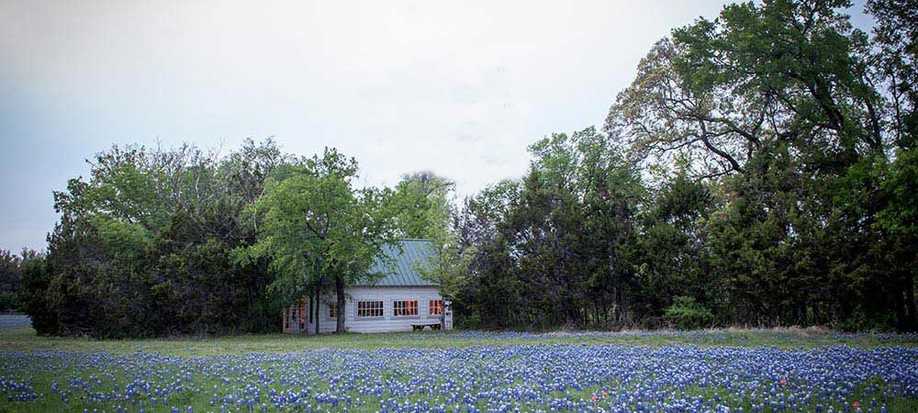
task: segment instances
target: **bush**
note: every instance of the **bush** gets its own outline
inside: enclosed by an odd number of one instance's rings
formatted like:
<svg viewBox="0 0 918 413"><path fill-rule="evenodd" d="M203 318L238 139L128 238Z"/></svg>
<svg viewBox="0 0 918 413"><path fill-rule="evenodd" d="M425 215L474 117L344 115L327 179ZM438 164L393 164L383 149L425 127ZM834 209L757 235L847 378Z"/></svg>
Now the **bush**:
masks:
<svg viewBox="0 0 918 413"><path fill-rule="evenodd" d="M875 314L872 316L867 314L862 306L858 305L847 318L833 324L834 329L846 332L856 332L865 331L878 332L893 331L895 324L894 314Z"/></svg>
<svg viewBox="0 0 918 413"><path fill-rule="evenodd" d="M57 334L59 330L58 319L49 302L47 296L48 287L51 281L51 277L44 257L39 256L25 261L23 267L22 285L18 298L21 310L30 316L33 327L39 335Z"/></svg>
<svg viewBox="0 0 918 413"><path fill-rule="evenodd" d="M674 298L673 304L666 309L664 314L666 319L670 324L675 326L680 329L696 329L710 326L713 320L713 313L708 309L695 301L694 297L686 296L679 296Z"/></svg>
<svg viewBox="0 0 918 413"><path fill-rule="evenodd" d="M14 311L18 309L18 303L16 293L10 292L0 292L0 311L6 312L10 311Z"/></svg>

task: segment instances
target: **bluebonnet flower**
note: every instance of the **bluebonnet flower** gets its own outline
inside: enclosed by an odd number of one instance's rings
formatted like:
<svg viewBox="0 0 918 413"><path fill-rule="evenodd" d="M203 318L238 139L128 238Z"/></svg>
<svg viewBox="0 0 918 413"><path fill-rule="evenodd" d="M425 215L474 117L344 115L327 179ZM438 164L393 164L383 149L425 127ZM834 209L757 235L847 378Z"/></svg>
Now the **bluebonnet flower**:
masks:
<svg viewBox="0 0 918 413"><path fill-rule="evenodd" d="M195 397L211 411L230 412L305 411L462 412L567 411L621 412L782 411L888 411L890 400L918 398L918 348L884 347L868 350L839 346L797 351L768 348L706 347L679 345L656 347L608 345L540 344L541 334L468 332L468 336L492 338L507 337L533 339L531 344L437 349L397 349L361 350L327 349L280 354L266 353L196 357L182 357L140 352L129 354L46 352L0 353L0 393L5 401L0 408L59 399L65 410L74 398L98 411L194 411L187 398ZM44 384L34 384L30 378L45 372L55 378Z"/></svg>

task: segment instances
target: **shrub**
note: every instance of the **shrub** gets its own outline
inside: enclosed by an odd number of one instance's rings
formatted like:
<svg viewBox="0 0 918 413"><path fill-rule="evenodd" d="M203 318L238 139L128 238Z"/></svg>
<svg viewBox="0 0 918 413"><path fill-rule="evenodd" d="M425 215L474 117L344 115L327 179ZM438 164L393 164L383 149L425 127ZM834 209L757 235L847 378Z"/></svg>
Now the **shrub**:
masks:
<svg viewBox="0 0 918 413"><path fill-rule="evenodd" d="M18 309L18 303L16 293L10 292L0 292L0 311L6 312L9 311L14 311Z"/></svg>
<svg viewBox="0 0 918 413"><path fill-rule="evenodd" d="M30 316L33 328L41 335L58 334L59 326L57 316L47 298L47 292L51 279L45 257L39 256L26 261L23 266L22 286L18 298L21 310Z"/></svg>
<svg viewBox="0 0 918 413"><path fill-rule="evenodd" d="M695 301L694 297L686 296L676 296L671 306L667 307L664 314L666 319L670 324L675 326L680 329L695 329L709 326L713 320L713 313L708 309Z"/></svg>

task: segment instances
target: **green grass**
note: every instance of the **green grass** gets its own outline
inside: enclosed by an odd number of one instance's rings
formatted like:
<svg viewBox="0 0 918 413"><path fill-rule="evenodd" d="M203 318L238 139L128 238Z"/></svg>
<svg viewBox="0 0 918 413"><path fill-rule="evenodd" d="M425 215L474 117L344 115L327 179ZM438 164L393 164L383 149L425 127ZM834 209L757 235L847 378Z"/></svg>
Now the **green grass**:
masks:
<svg viewBox="0 0 918 413"><path fill-rule="evenodd" d="M31 328L0 330L0 351L26 351L41 350L85 352L90 351L103 351L113 353L151 352L185 356L200 355L241 354L253 352L292 352L323 348L345 348L369 350L383 348L442 348L487 345L550 344L606 344L651 346L676 345L758 347L765 346L787 349L805 349L842 344L860 348L871 348L881 346L918 346L915 336L889 336L868 334L840 335L825 330L799 329L748 330L742 329L708 330L685 333L668 332L654 333L573 334L564 332L541 334L536 336L495 333L434 332L322 335L317 337L282 334L246 335L206 338L187 337L164 339L98 340L87 338L38 337Z"/></svg>

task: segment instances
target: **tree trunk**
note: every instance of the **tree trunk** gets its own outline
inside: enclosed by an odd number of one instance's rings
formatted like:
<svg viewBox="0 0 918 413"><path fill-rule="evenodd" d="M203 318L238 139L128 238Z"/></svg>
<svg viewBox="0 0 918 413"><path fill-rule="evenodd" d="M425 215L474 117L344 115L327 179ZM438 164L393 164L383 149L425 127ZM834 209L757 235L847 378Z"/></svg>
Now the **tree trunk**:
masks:
<svg viewBox="0 0 918 413"><path fill-rule="evenodd" d="M335 276L335 288L337 297L336 314L336 333L345 333L345 289L343 277L339 276Z"/></svg>
<svg viewBox="0 0 918 413"><path fill-rule="evenodd" d="M319 304L320 294L321 288L317 287L314 294L315 298L314 300L315 302L315 335L318 335L320 331L320 324L319 309L320 305ZM320 285L321 286L321 282Z"/></svg>
<svg viewBox="0 0 918 413"><path fill-rule="evenodd" d="M309 305L307 310L308 314L307 318L305 322L304 334L308 334L309 329L308 324L311 323L314 318L314 310L315 300L307 293L307 297Z"/></svg>
<svg viewBox="0 0 918 413"><path fill-rule="evenodd" d="M904 293L905 293L905 304L906 310L905 331L915 331L918 326L918 315L916 315L916 308L914 290L914 282L912 274L906 274Z"/></svg>

